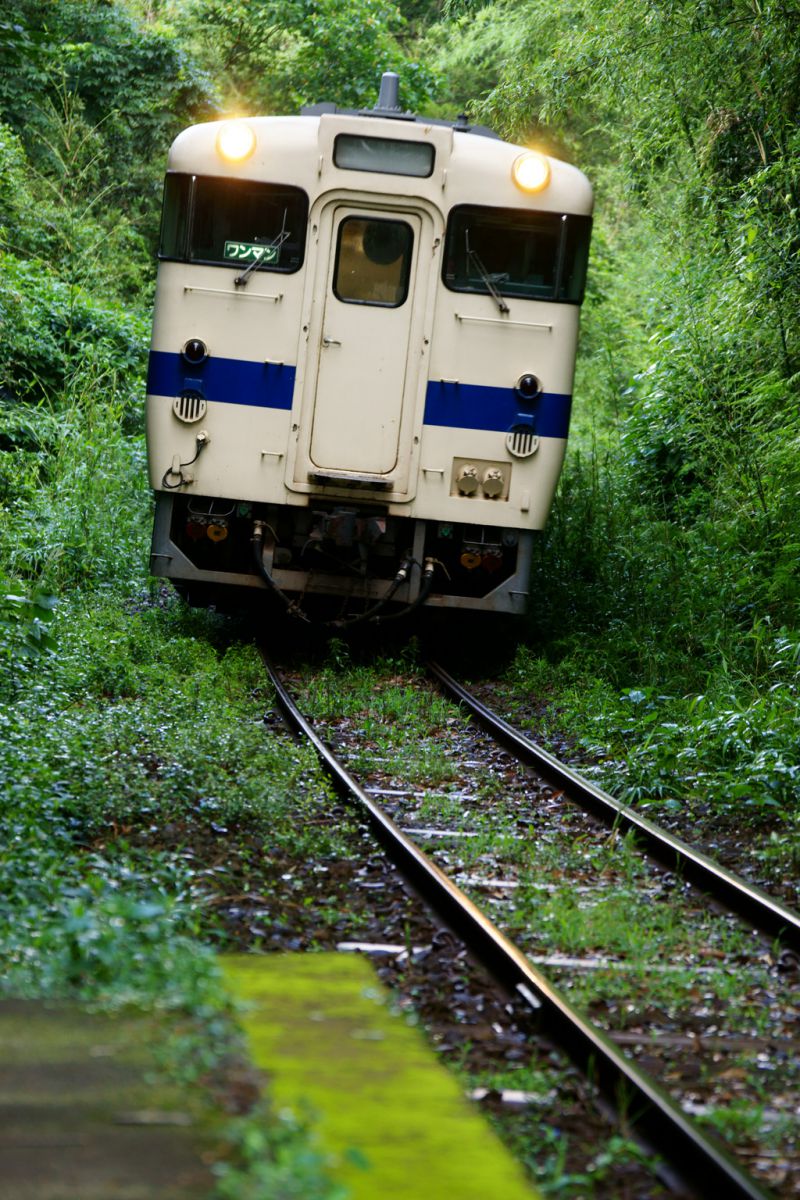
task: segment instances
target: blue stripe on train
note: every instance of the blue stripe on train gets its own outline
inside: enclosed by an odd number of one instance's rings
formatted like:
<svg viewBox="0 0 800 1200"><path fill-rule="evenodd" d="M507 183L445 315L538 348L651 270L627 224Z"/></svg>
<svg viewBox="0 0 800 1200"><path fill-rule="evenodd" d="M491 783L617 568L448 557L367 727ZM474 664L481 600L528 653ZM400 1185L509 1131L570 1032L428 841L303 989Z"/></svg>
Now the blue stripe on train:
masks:
<svg viewBox="0 0 800 1200"><path fill-rule="evenodd" d="M212 357L198 367L188 366L177 353L152 351L150 355L147 384L147 392L153 395L176 396L184 389L196 389L209 401L291 410L296 372L294 366ZM513 389L432 380L427 387L424 423L428 425L504 432L524 418ZM565 438L568 434L572 396L543 392L533 408L533 429L539 436Z"/></svg>
<svg viewBox="0 0 800 1200"><path fill-rule="evenodd" d="M424 424L455 428L469 428L505 432L518 422L525 423L521 408L513 389L442 381L430 381L427 388ZM533 429L538 436L564 438L568 435L572 396L554 393L543 393L533 407Z"/></svg>
<svg viewBox="0 0 800 1200"><path fill-rule="evenodd" d="M175 396L185 389L196 389L209 401L291 410L295 379L295 367L290 365L258 362L212 357L199 366L188 366L177 353L151 351L149 360L147 391L153 395Z"/></svg>

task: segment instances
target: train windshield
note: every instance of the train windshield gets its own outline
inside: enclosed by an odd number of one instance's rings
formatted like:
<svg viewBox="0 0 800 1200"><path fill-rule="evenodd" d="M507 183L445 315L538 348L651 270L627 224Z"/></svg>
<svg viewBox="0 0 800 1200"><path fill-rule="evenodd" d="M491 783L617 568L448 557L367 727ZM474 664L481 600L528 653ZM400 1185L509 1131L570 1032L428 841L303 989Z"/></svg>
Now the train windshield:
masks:
<svg viewBox="0 0 800 1200"><path fill-rule="evenodd" d="M170 173L166 178L159 257L212 265L241 266L284 272L297 271L303 263L308 213L308 198L300 188L245 180Z"/></svg>
<svg viewBox="0 0 800 1200"><path fill-rule="evenodd" d="M502 296L580 304L583 298L591 227L591 217L474 206L459 206L450 213L446 238L443 279L449 289L461 292L497 293Z"/></svg>

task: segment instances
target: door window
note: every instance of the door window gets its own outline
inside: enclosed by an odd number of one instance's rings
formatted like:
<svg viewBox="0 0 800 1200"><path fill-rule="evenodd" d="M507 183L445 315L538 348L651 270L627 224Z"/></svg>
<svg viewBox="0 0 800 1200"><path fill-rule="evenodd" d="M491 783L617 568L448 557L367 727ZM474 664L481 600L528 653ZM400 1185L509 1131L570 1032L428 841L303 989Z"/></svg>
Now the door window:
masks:
<svg viewBox="0 0 800 1200"><path fill-rule="evenodd" d="M403 221L380 218L346 217L339 225L333 288L336 297L346 303L355 303L389 307L400 307L407 299L413 243L413 232L410 225Z"/></svg>

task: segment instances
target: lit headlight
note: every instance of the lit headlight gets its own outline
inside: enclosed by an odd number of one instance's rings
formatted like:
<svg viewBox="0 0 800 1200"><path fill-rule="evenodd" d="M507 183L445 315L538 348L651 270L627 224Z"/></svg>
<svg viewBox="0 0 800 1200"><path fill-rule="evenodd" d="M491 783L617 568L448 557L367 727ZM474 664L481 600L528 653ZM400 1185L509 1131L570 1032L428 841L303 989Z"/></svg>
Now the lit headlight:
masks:
<svg viewBox="0 0 800 1200"><path fill-rule="evenodd" d="M544 189L550 181L551 173L549 161L545 156L535 151L529 151L517 157L512 168L512 176L515 183L521 190L530 193L535 193Z"/></svg>
<svg viewBox="0 0 800 1200"><path fill-rule="evenodd" d="M222 125L218 132L216 142L218 152L227 162L242 162L252 154L256 145L256 135L251 126L242 121L230 121Z"/></svg>

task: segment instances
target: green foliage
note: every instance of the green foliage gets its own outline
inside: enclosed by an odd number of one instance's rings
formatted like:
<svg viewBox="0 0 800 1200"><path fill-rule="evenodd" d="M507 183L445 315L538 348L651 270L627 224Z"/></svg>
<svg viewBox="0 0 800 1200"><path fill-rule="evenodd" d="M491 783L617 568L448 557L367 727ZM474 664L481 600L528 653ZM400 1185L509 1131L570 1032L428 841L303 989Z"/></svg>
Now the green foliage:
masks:
<svg viewBox="0 0 800 1200"><path fill-rule="evenodd" d="M187 53L181 39L166 25L141 19L116 3L84 3L79 0L23 0L15 6L14 26L5 26L0 42L0 116L20 133L37 167L47 165L48 147L39 140L48 127L47 98L56 98L60 90L78 96L90 128L103 123L103 138L109 157L100 177L102 187L112 181L129 211L153 210L158 202L159 184L152 171L152 162L162 161L170 141L184 125L211 113L213 101L210 82Z"/></svg>
<svg viewBox="0 0 800 1200"><path fill-rule="evenodd" d="M634 719L637 736L628 758L626 795L635 800L644 796L675 797L713 792L716 809L735 809L745 821L769 820L777 814L790 818L795 811L800 781L800 716L796 705L800 679L800 643L787 637L784 630L774 638L768 630L754 630L753 638L769 651L771 660L764 666L758 691L745 698L732 688L730 679L717 678L710 694L687 697L665 705L649 704ZM647 699L646 694L628 693L631 704L637 706Z"/></svg>
<svg viewBox="0 0 800 1200"><path fill-rule="evenodd" d="M3 336L0 340L0 395L8 401L35 401L54 397L72 380L79 389L81 376L96 387L98 377L115 375L128 402L145 364L147 324L145 317L117 303L97 301L78 288L54 277L42 263L22 260L0 251L0 308Z"/></svg>
<svg viewBox="0 0 800 1200"><path fill-rule="evenodd" d="M296 749L287 737L266 736L254 687L262 680L253 648L228 644L218 618L185 610L177 601L167 608L143 599L128 609L97 592L87 600L63 600L56 620L59 655L38 655L13 686L0 691L0 943L4 948L6 988L36 992L76 991L91 998L111 995L178 1005L188 1003L210 968L200 944L216 937L213 913L206 904L205 863L178 843L174 848L152 846L136 832L167 829L176 822L211 841L242 825L266 837L273 852L290 846L295 854L335 854L346 832L319 828L310 817L329 799L312 754Z"/></svg>
<svg viewBox="0 0 800 1200"><path fill-rule="evenodd" d="M787 9L780 3L718 5L711 0L699 7L689 0L665 9L628 0L611 8L595 0L586 6L526 4L515 10L528 35L514 40L504 79L479 109L507 132L529 131L537 121L549 121L592 158L621 164L630 184L657 209L667 188L665 242L674 246L677 223L680 237L714 231L721 242L715 258L717 279L738 283L742 303L737 315L763 327L767 345L778 346L788 375L796 371L797 335L789 314L796 311L800 278L796 224L798 201L798 145L797 126L800 62L796 41L785 38ZM692 275L704 260L690 248Z"/></svg>
<svg viewBox="0 0 800 1200"><path fill-rule="evenodd" d="M33 199L27 161L20 139L7 125L0 124L0 245L16 251L29 250L34 243L38 225L33 216Z"/></svg>
<svg viewBox="0 0 800 1200"><path fill-rule="evenodd" d="M292 0L278 5L272 0L245 3L241 0L194 0L179 17L188 37L197 28L208 61L220 73L231 70L231 104L261 111L293 112L303 105L329 100L343 107L371 107L377 98L381 72L395 69L401 77L401 99L405 108L422 108L434 87L434 77L426 66L405 54L400 42L406 26L399 9L388 0Z"/></svg>
<svg viewBox="0 0 800 1200"><path fill-rule="evenodd" d="M480 8L476 13L436 23L423 33L420 50L422 58L433 63L441 84L435 94L440 106L454 115L467 109L477 99L498 85L505 57L519 51L518 41L526 32L525 23L521 20L519 10L502 3L493 3Z"/></svg>
<svg viewBox="0 0 800 1200"><path fill-rule="evenodd" d="M376 101L382 70L396 70L401 78L403 106L413 110L422 107L434 84L430 74L420 63L406 60L395 38L402 28L402 20L398 8L382 0L316 0L312 3L299 0L297 4L281 6L284 17L287 9L295 8L290 29L303 40L290 59L289 65L297 98L313 102L333 98L340 106L369 107Z"/></svg>
<svg viewBox="0 0 800 1200"><path fill-rule="evenodd" d="M692 804L714 819L728 815L740 825L766 831L765 859L774 858L776 870L783 852L793 856L800 777L800 718L797 701L800 678L800 639L782 630L776 633L764 622L743 639L749 658L746 675L725 661L708 677L703 694L674 695L652 686L629 686L642 673L637 663L630 662L625 675L622 657L615 663L617 675L629 682L621 688L595 676L596 660L608 674L608 658L584 649L554 666L523 651L509 676L515 693L551 694L557 705L548 723L536 733L547 741L566 726L597 765L582 768L624 800L672 809ZM780 838L781 823L786 822L787 839Z"/></svg>
<svg viewBox="0 0 800 1200"><path fill-rule="evenodd" d="M348 1200L349 1190L330 1181L327 1174L328 1156L318 1147L313 1129L313 1113L301 1118L285 1108L276 1114L266 1104L261 1104L244 1120L232 1124L228 1132L231 1160L218 1163L213 1170L218 1178L213 1200L270 1200L273 1196L284 1200Z"/></svg>
<svg viewBox="0 0 800 1200"><path fill-rule="evenodd" d="M56 601L55 597L37 592L32 595L20 595L9 592L4 589L0 594L0 686L3 680L10 682L13 688L18 682L22 673L44 655L54 650L55 643L49 629Z"/></svg>
<svg viewBox="0 0 800 1200"><path fill-rule="evenodd" d="M93 127L85 120L83 101L62 82L54 94L45 98L40 143L44 156L40 166L31 168L32 185L39 198L37 237L28 239L28 255L43 260L71 285L128 301L132 295L138 295L151 275L146 246L130 217L120 210L121 184L107 180L111 150L103 136L105 121Z"/></svg>
<svg viewBox="0 0 800 1200"><path fill-rule="evenodd" d="M764 3L679 0L667 7L625 0L610 7L599 0L579 4L527 2L513 6L526 22L527 38L516 46L516 55L507 62L501 87L489 100L489 107L503 118L504 126L525 127L533 115L561 124L604 123L606 133L626 159L649 170L686 149L701 165L715 159L725 167L725 177L733 180L751 172L765 158L784 153L787 137L796 120L798 71L800 63L796 42L786 36L787 22L798 17L798 7L768 0Z"/></svg>
<svg viewBox="0 0 800 1200"><path fill-rule="evenodd" d="M125 433L131 396L109 369L91 368L71 383L60 410L46 405L15 412L10 406L1 425L7 449L0 449L0 480L4 493L0 519L3 548L0 567L14 578L27 580L56 592L91 582L95 585L141 579L144 560L142 544L149 508L142 447Z"/></svg>

